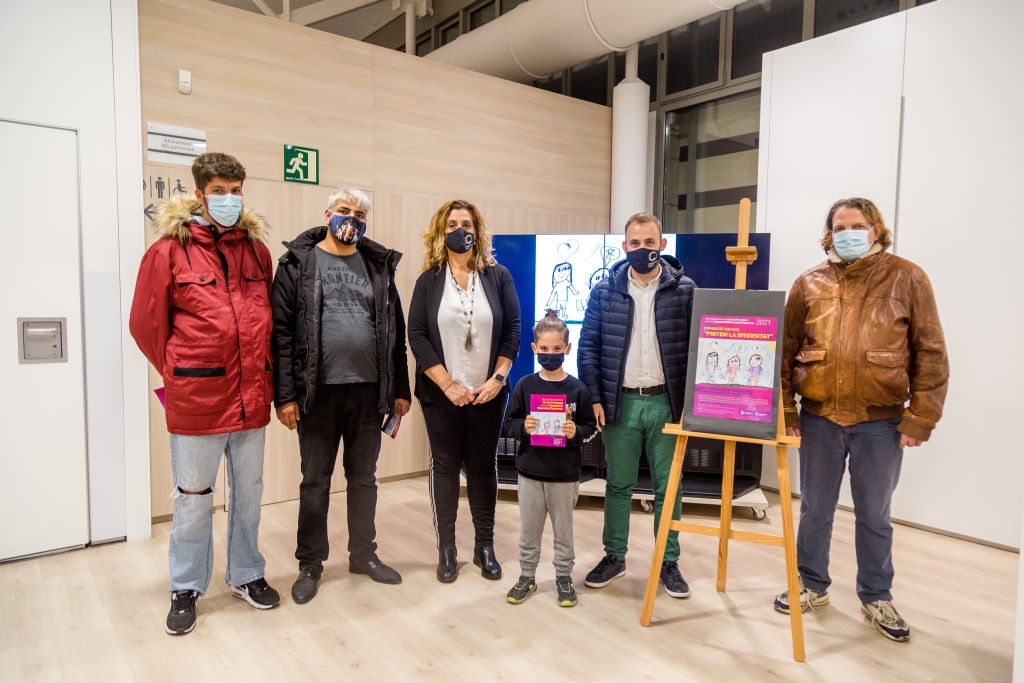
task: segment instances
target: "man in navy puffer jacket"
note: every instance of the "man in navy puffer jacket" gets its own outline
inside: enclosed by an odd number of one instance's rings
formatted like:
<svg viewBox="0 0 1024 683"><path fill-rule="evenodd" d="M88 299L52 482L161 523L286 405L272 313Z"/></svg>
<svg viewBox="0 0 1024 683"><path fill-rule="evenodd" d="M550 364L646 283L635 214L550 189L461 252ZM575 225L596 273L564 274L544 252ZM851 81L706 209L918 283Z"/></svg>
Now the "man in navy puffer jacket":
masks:
<svg viewBox="0 0 1024 683"><path fill-rule="evenodd" d="M586 578L586 585L597 589L624 575L632 494L636 485L642 444L650 461L655 500L654 533L660 520L675 440L661 431L668 421L678 422L682 413L694 282L683 275L681 265L672 256L660 255L666 244L658 217L642 212L628 218L623 245L627 259L612 266L609 278L593 288L586 312L579 345L578 363L580 379L589 387L606 451L607 475L603 538L605 556ZM679 598L689 597L689 589L678 568L678 532L670 533L660 577L669 595ZM679 515L681 493L673 503L674 517Z"/></svg>

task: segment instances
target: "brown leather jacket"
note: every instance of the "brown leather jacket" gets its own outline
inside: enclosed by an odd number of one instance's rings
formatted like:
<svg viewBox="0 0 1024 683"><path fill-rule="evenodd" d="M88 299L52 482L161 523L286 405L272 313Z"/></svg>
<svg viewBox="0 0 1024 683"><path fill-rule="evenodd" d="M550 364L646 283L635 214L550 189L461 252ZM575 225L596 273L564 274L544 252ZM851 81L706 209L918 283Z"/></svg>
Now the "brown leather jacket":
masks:
<svg viewBox="0 0 1024 683"><path fill-rule="evenodd" d="M910 261L880 250L848 264L835 256L802 274L793 285L786 304L781 380L787 427L799 427L794 393L801 395L801 409L845 426L867 421L903 416L898 431L919 440L926 440L941 416L948 382L948 364L944 339L931 285L924 271Z"/></svg>

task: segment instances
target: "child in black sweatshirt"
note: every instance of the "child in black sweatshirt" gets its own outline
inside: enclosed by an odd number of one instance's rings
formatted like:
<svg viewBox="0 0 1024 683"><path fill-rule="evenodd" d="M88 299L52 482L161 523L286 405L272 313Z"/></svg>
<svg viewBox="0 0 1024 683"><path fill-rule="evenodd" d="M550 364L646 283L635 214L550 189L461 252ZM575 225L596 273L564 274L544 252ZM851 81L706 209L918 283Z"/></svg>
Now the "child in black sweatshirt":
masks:
<svg viewBox="0 0 1024 683"><path fill-rule="evenodd" d="M550 309L544 318L535 325L532 347L543 370L520 379L513 391L506 413L503 434L520 440L516 463L519 475L518 496L521 518L520 556L521 576L507 595L508 603L521 604L537 589L535 577L546 518L550 516L554 533L554 559L558 603L564 607L575 606L579 602L570 577L574 562L572 514L577 500L582 459L581 445L593 437L596 429L596 420L587 388L581 381L565 372L561 366L570 348L568 326ZM531 414L531 397L547 396L545 411ZM557 445L531 445L531 435L548 435L547 440ZM564 412L552 412L552 405L560 408L564 403Z"/></svg>

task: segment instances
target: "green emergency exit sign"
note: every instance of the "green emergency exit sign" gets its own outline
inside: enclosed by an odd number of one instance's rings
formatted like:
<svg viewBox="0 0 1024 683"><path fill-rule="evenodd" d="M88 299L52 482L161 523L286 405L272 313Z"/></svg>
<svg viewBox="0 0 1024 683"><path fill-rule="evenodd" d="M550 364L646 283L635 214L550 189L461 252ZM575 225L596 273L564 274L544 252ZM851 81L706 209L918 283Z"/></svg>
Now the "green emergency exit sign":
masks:
<svg viewBox="0 0 1024 683"><path fill-rule="evenodd" d="M312 184L319 184L319 153L317 149L302 147L294 145L284 145L284 160L283 175L285 181Z"/></svg>

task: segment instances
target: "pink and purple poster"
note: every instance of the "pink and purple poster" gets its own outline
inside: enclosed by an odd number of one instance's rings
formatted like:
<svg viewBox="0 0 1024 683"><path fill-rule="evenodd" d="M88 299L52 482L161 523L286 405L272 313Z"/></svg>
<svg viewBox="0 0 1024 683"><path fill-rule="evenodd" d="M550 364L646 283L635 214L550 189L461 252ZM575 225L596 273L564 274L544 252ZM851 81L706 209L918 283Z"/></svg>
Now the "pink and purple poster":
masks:
<svg viewBox="0 0 1024 683"><path fill-rule="evenodd" d="M535 446L566 447L567 440L562 430L566 417L566 395L555 395L533 394L530 397L530 415L538 420L538 425L530 439L530 443Z"/></svg>
<svg viewBox="0 0 1024 683"><path fill-rule="evenodd" d="M768 316L717 315L700 315L699 323L696 373L693 397L693 416L756 422L770 422L773 418L773 405L775 378L778 318Z"/></svg>

